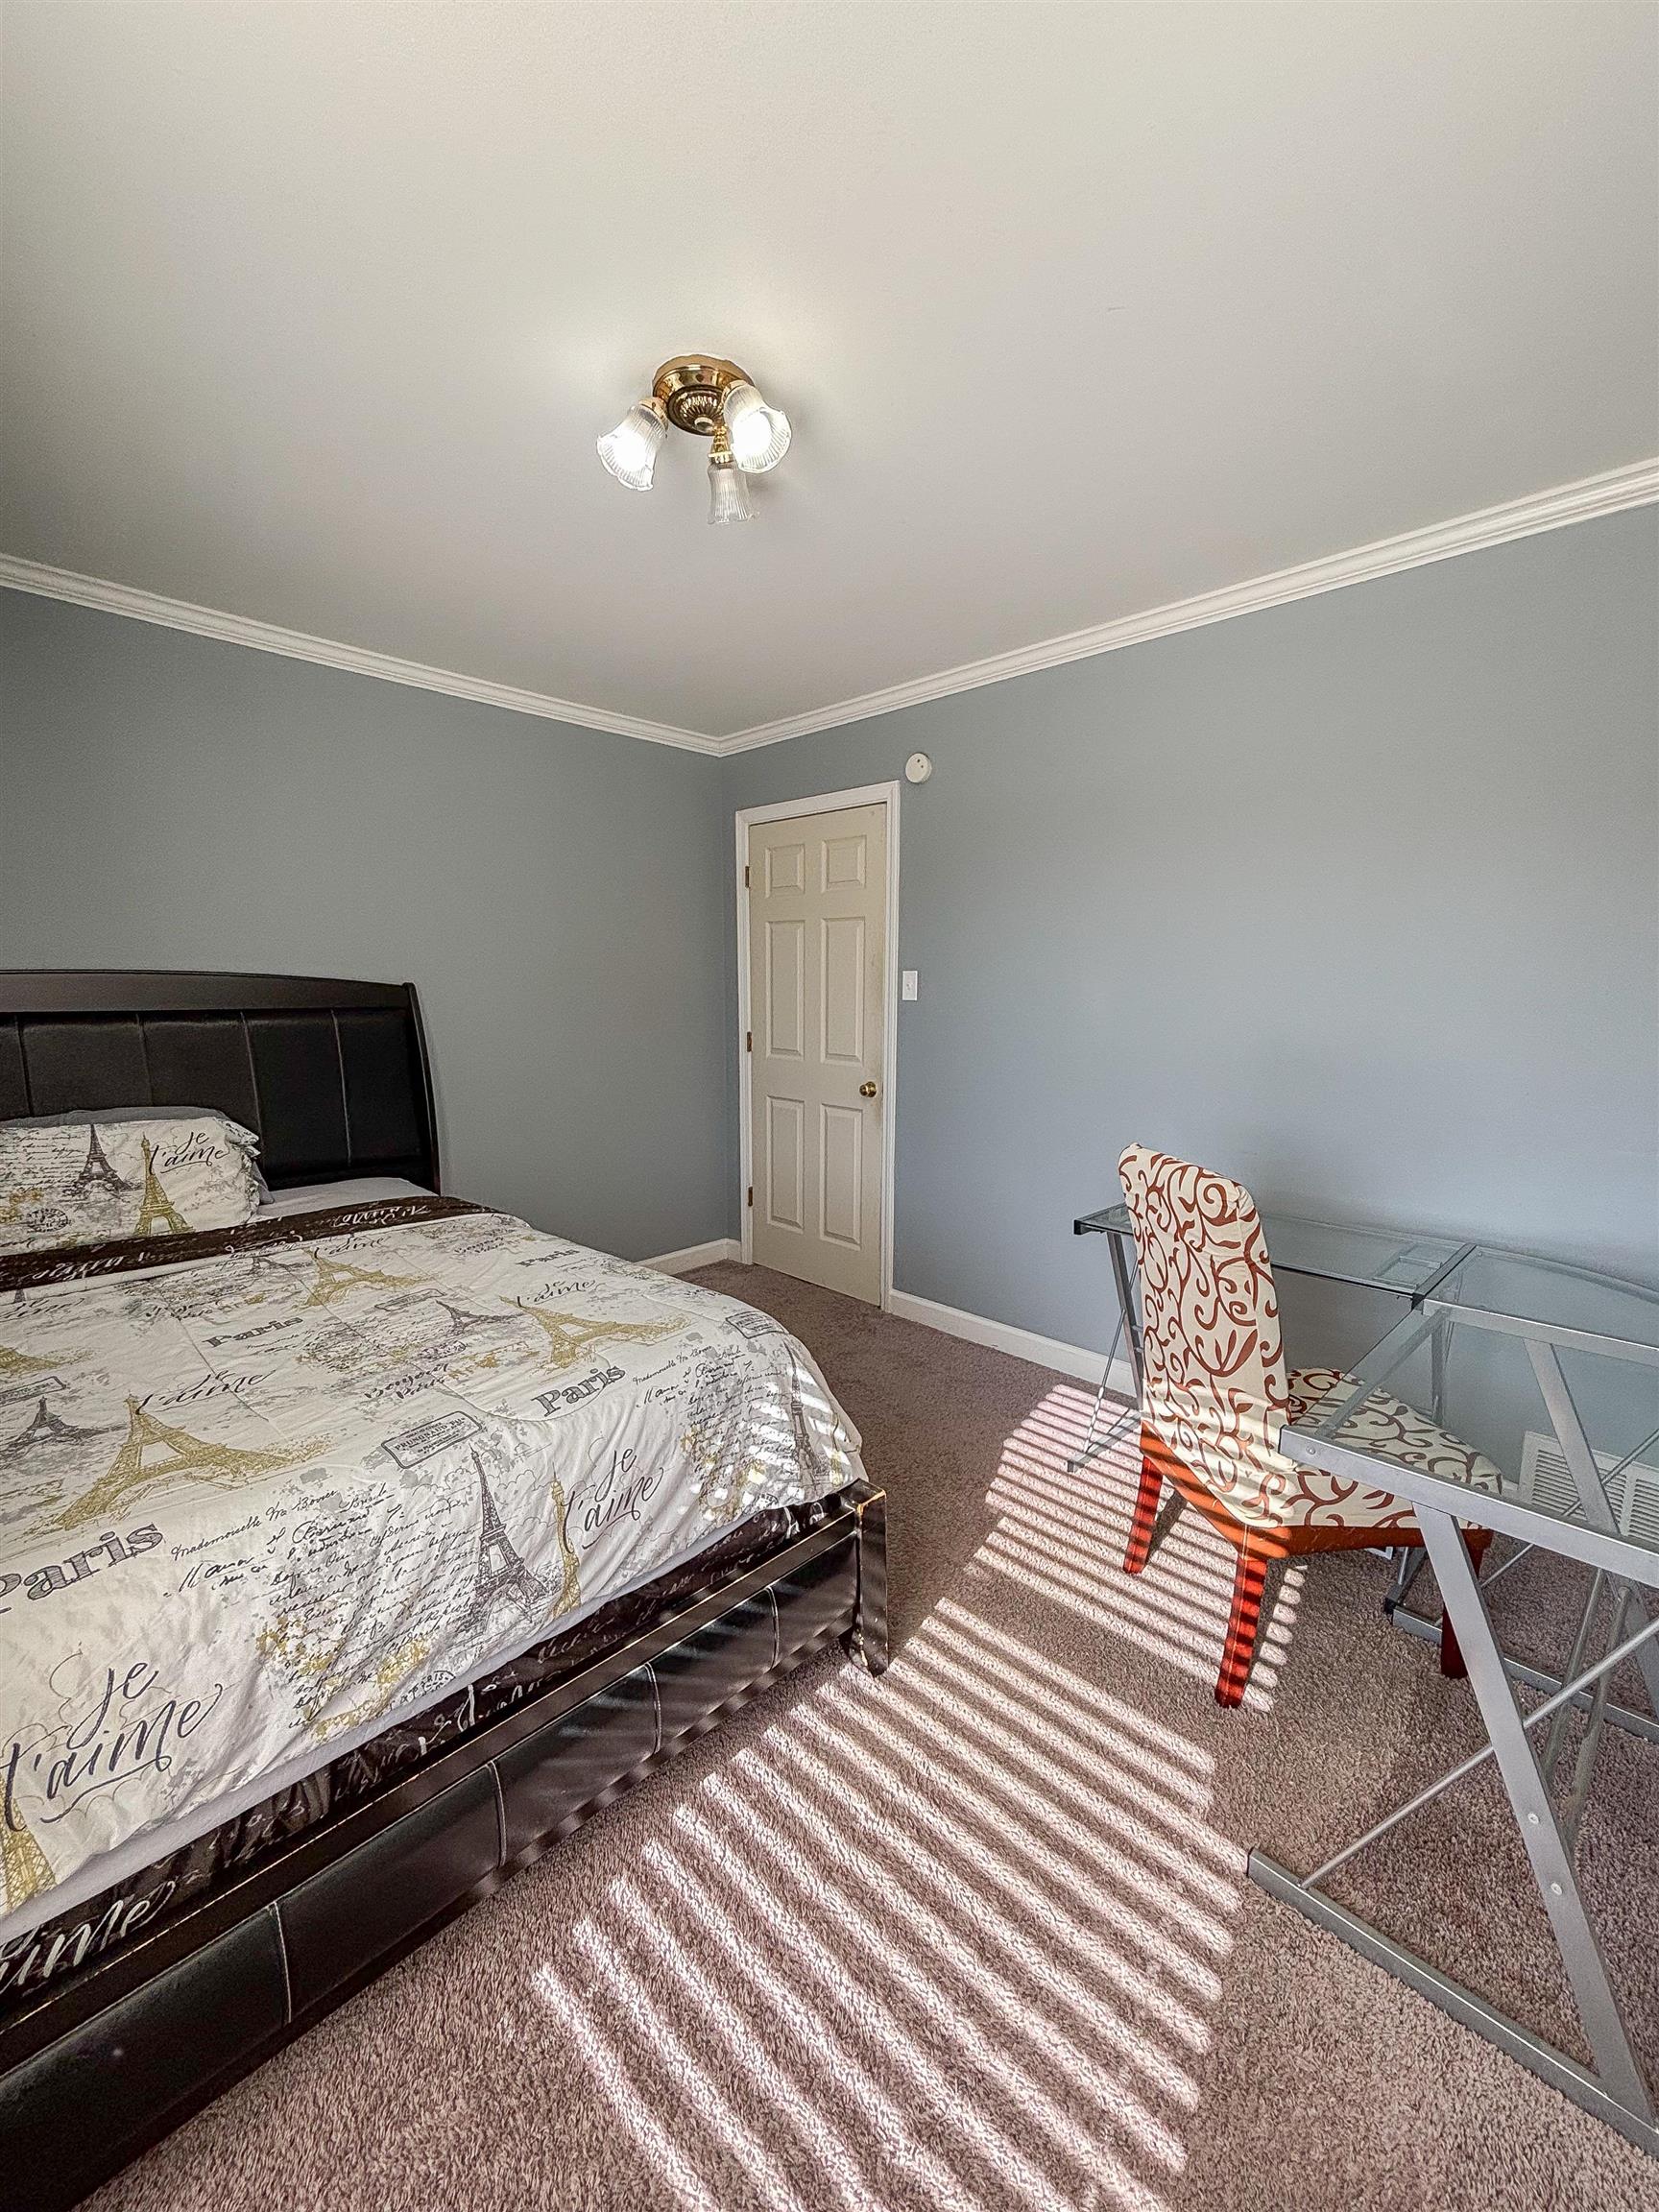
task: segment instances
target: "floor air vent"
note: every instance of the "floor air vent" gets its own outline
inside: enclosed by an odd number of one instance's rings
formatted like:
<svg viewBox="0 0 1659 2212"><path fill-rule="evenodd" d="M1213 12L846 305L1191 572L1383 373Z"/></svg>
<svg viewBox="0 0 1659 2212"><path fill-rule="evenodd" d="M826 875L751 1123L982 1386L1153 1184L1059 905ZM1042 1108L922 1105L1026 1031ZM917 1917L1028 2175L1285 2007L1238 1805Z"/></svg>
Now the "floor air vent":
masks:
<svg viewBox="0 0 1659 2212"><path fill-rule="evenodd" d="M1612 1472L1619 1463L1616 1455L1598 1454L1598 1460L1621 1531L1659 1545L1659 1469L1637 1461L1615 1478ZM1522 1499L1566 1514L1577 1512L1577 1492L1561 1448L1552 1435L1528 1431L1524 1437L1521 1477Z"/></svg>

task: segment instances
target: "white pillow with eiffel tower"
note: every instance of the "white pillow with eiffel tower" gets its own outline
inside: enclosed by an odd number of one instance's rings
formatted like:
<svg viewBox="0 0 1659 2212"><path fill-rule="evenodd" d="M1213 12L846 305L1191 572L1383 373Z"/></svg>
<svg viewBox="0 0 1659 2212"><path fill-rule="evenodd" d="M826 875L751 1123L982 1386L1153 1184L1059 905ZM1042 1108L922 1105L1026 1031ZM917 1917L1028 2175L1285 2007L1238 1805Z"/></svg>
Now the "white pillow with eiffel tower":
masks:
<svg viewBox="0 0 1659 2212"><path fill-rule="evenodd" d="M137 1108L0 1122L0 1253L174 1235L236 1226L252 1218L258 1205L257 1138L218 1110Z"/></svg>

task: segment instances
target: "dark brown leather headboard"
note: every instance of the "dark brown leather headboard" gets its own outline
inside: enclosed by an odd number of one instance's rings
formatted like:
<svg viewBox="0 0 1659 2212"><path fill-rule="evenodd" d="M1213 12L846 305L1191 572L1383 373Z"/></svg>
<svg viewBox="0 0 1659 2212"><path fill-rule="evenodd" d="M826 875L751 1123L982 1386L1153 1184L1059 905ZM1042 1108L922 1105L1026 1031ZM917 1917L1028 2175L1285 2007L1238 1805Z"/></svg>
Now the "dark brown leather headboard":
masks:
<svg viewBox="0 0 1659 2212"><path fill-rule="evenodd" d="M368 1175L399 1176L435 1190L440 1188L437 1138L423 1029L415 986L300 976L156 972L0 972L0 1118L152 1104L216 1107L259 1134L261 1169L272 1189Z"/></svg>

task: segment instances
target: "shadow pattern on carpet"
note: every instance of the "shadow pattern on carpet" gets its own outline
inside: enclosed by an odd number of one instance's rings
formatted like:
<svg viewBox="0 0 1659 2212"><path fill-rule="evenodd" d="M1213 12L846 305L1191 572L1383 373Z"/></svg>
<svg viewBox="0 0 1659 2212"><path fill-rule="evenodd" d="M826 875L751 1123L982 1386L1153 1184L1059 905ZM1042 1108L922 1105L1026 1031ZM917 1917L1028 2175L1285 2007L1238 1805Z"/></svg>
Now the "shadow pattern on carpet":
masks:
<svg viewBox="0 0 1659 2212"><path fill-rule="evenodd" d="M812 1665L416 1954L98 2195L99 2212L269 2207L704 2212L1222 2212L1222 2208L1654 2206L1659 2175L1639 2153L1422 2000L1254 1888L1244 1871L1252 1843L1304 1866L1481 1740L1467 1687L1441 1681L1432 1650L1383 1624L1384 1565L1360 1553L1292 1566L1283 1576L1243 1708L1222 1715L1213 1696L1233 1556L1194 1514L1176 1518L1142 1578L1119 1572L1139 1465L1126 1438L1080 1475L1064 1471L1087 1426L1090 1393L1072 1382L766 1272L720 1265L697 1279L776 1312L808 1344L863 1436L867 1470L889 1492L896 1665L877 1683L835 1654ZM1354 1868L1343 1899L1572 2045L1560 1977L1501 1793L1488 1773ZM1634 2020L1653 2045L1659 1761L1612 1737L1580 1857ZM1573 1585L1528 1562L1504 1580L1501 1624L1545 1647L1567 1637Z"/></svg>

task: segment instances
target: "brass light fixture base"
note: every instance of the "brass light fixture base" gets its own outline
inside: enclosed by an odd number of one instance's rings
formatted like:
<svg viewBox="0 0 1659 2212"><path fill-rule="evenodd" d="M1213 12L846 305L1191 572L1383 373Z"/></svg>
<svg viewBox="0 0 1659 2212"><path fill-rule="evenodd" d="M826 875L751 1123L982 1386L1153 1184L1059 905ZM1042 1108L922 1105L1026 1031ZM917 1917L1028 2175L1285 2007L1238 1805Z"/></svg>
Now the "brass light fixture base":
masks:
<svg viewBox="0 0 1659 2212"><path fill-rule="evenodd" d="M677 356L660 367L653 380L653 397L663 408L671 424L685 432L712 438L723 423L722 409L725 393L735 384L752 382L746 372L730 360L703 355Z"/></svg>

